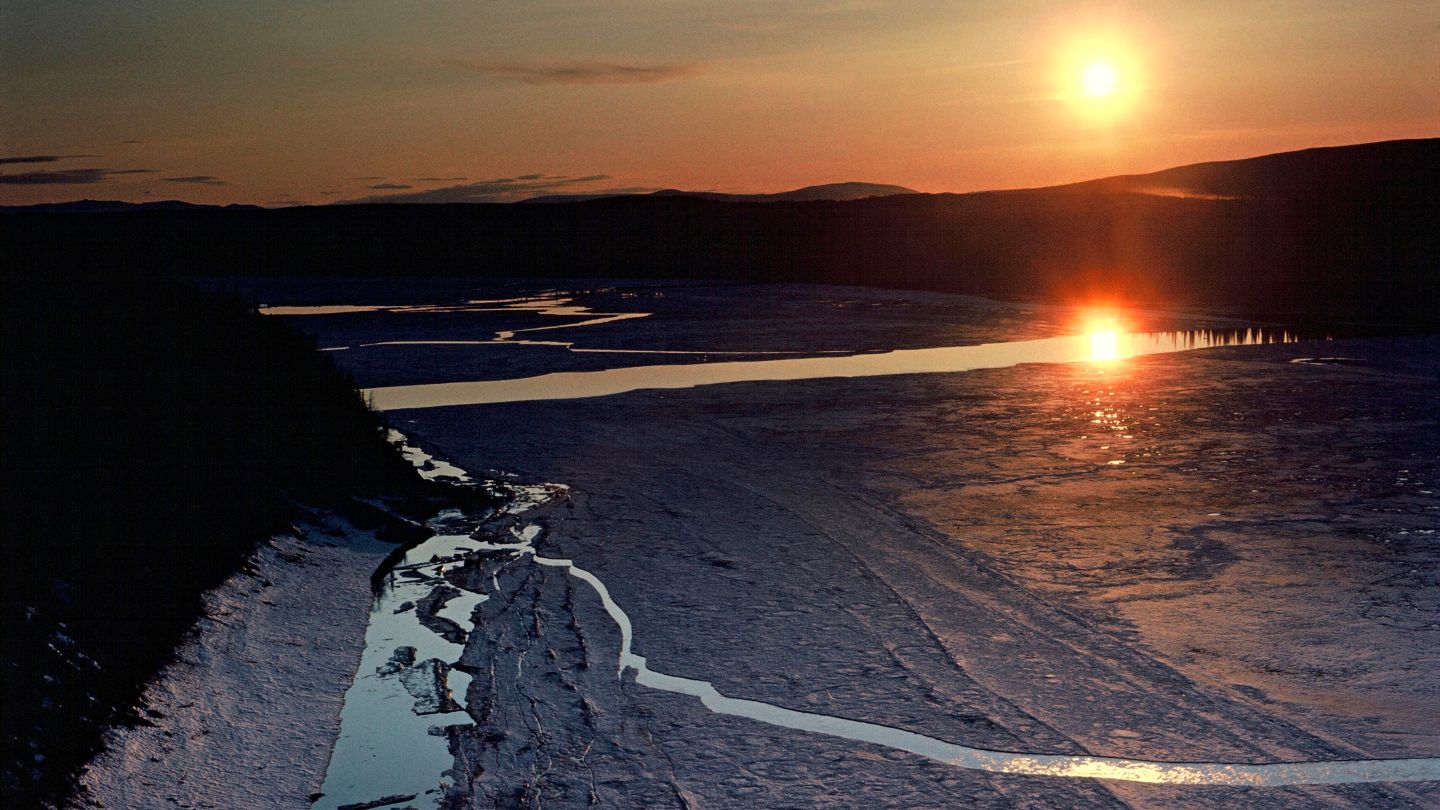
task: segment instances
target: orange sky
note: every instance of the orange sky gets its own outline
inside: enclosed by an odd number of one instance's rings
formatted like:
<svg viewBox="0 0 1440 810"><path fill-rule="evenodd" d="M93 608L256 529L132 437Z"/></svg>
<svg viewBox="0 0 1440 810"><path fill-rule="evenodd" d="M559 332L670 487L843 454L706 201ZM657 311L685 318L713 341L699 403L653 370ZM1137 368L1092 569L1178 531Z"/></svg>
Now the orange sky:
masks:
<svg viewBox="0 0 1440 810"><path fill-rule="evenodd" d="M1440 135L1440 2L1156 2L1138 3L954 2L619 0L608 2L529 0L317 3L152 1L84 5L6 0L0 14L0 205L87 198L251 203L324 202L456 187L468 199L510 199L535 194L667 187L768 192L817 183L859 180L943 192L1037 185L1313 146ZM1114 73L1113 94L1085 97L1080 76L1096 62Z"/></svg>

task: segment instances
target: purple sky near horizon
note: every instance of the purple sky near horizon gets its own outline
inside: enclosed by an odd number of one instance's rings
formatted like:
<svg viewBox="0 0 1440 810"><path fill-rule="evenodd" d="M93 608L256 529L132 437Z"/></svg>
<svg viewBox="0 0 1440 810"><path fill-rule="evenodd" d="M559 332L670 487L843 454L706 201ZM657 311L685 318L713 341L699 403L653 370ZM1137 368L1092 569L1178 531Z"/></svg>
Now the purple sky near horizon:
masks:
<svg viewBox="0 0 1440 810"><path fill-rule="evenodd" d="M597 2L435 0L427 3L140 0L125 3L7 1L0 15L0 205L87 198L265 204L322 203L394 194L419 199L511 200L541 194L677 188L759 193L841 180L891 183L931 192L1044 185L1315 146L1440 135L1440 4L1432 2L1239 2L1235 0L1084 3L1025 0L957 2L629 0Z"/></svg>

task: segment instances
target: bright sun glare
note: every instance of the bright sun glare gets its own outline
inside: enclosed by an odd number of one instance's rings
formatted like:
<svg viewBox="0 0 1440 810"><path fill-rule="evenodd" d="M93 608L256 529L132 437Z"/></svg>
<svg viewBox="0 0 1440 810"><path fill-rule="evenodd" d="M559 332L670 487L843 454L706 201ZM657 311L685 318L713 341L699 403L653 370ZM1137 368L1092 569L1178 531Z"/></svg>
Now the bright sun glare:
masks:
<svg viewBox="0 0 1440 810"><path fill-rule="evenodd" d="M1075 115L1083 122L1097 126L1111 126L1133 120L1138 105L1145 93L1146 71L1136 36L1122 29L1079 28L1056 46L1054 64L1057 98L1067 101Z"/></svg>
<svg viewBox="0 0 1440 810"><path fill-rule="evenodd" d="M1083 325L1083 331L1089 343L1089 361L1109 361L1121 359L1121 334L1124 329L1119 319L1113 316L1104 315L1090 317Z"/></svg>
<svg viewBox="0 0 1440 810"><path fill-rule="evenodd" d="M1090 332L1091 352L1091 360L1114 360L1119 358L1119 342L1117 333L1112 329L1097 329Z"/></svg>
<svg viewBox="0 0 1440 810"><path fill-rule="evenodd" d="M1119 76L1113 65L1107 62L1097 61L1089 64L1084 68L1081 78L1084 94L1093 98L1107 97L1116 93Z"/></svg>

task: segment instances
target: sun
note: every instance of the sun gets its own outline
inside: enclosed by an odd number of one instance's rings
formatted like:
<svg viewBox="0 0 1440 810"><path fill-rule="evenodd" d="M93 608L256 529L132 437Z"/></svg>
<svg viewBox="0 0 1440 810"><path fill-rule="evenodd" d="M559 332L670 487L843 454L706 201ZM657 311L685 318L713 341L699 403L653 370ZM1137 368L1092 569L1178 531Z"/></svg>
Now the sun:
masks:
<svg viewBox="0 0 1440 810"><path fill-rule="evenodd" d="M1066 34L1062 40L1054 45L1053 61L1054 100L1065 102L1077 120L1088 126L1109 127L1141 122L1140 107L1154 84L1148 80L1149 71L1140 47L1144 38L1121 27L1106 29L1082 27Z"/></svg>
<svg viewBox="0 0 1440 810"><path fill-rule="evenodd" d="M1119 75L1114 65L1106 61L1095 61L1086 65L1081 74L1081 85L1084 95L1093 98L1101 98L1114 95L1117 91L1119 84Z"/></svg>

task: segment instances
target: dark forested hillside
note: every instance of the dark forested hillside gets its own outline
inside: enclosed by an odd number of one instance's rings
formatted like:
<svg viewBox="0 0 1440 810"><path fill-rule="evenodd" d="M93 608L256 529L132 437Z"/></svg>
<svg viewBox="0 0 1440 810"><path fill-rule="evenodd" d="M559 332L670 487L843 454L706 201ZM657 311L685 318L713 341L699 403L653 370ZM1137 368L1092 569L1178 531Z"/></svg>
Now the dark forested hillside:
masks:
<svg viewBox="0 0 1440 810"><path fill-rule="evenodd" d="M70 774L92 754L105 724L126 721L144 682L166 659L198 613L200 593L231 575L257 543L296 518L296 504L328 505L358 494L416 498L421 485L410 466L385 441L380 420L364 405L349 379L308 343L238 302L197 293L181 281L98 274L86 282L49 272L7 277L3 306L3 536L0 540L6 583L1 595L4 736L0 771L7 807L33 806L62 795L74 785Z"/></svg>

